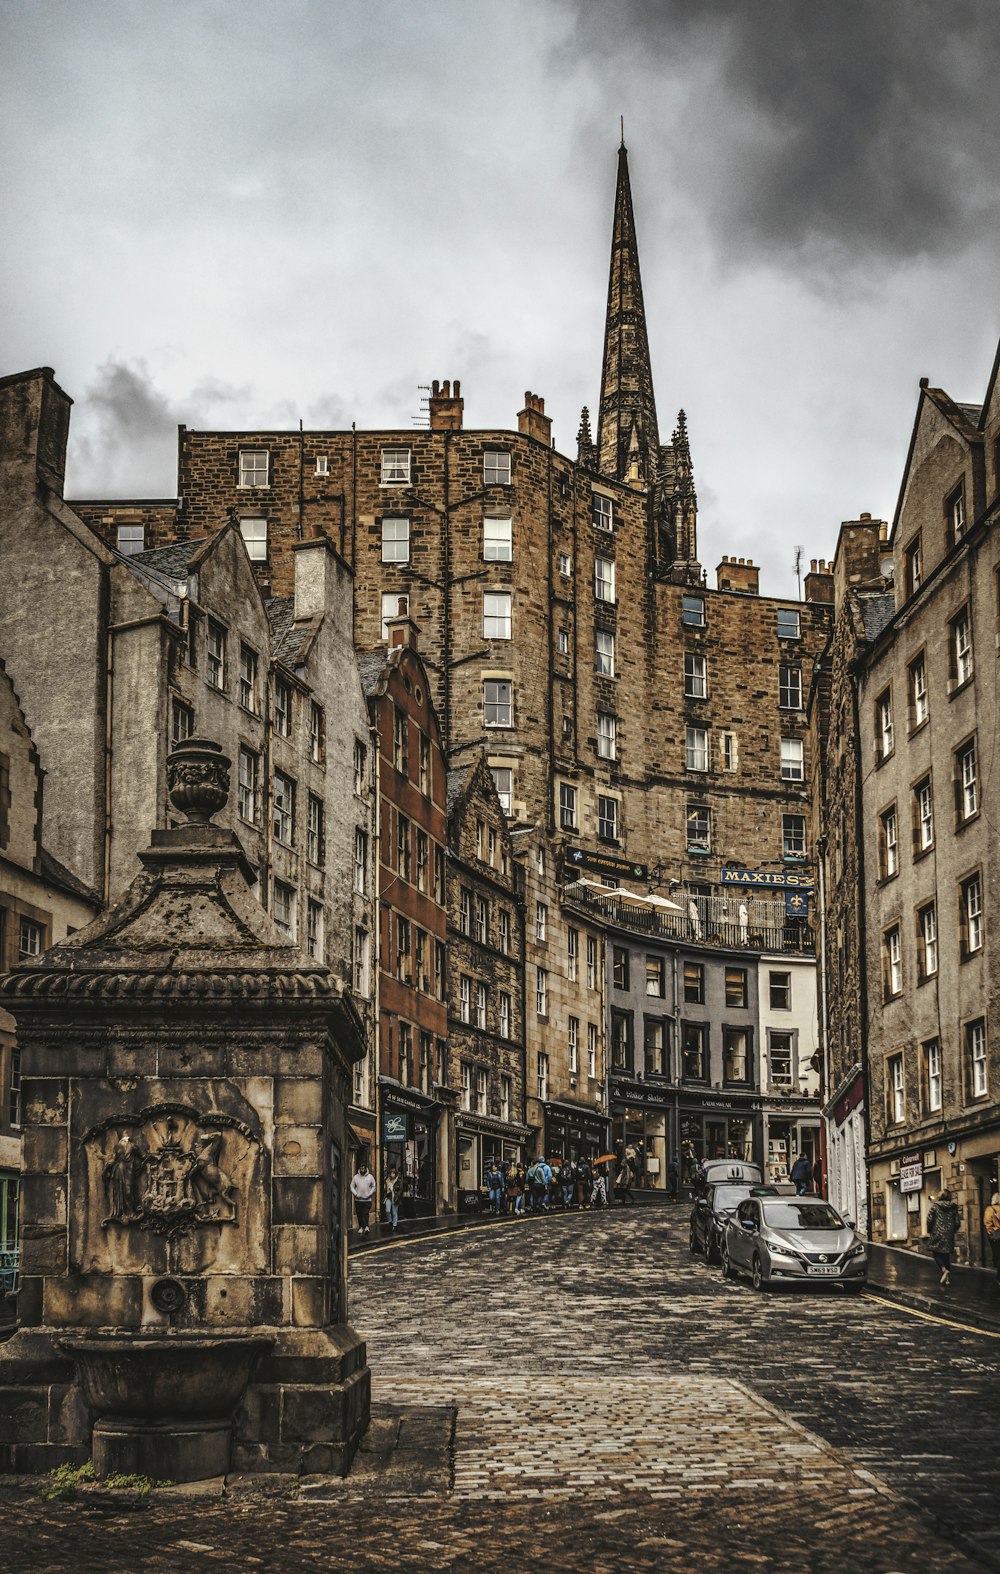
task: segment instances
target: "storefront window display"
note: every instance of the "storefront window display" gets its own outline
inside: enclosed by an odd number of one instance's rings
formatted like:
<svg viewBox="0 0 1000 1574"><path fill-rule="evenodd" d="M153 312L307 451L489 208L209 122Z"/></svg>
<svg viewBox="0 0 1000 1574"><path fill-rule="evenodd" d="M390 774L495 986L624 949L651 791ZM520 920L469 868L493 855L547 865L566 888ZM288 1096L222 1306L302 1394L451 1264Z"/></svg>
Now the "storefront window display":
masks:
<svg viewBox="0 0 1000 1574"><path fill-rule="evenodd" d="M401 1175L403 1184L400 1205L400 1217L409 1217L433 1214L435 1209L435 1121L431 1116L387 1104L383 1111L382 1175L387 1174L390 1167L395 1166Z"/></svg>

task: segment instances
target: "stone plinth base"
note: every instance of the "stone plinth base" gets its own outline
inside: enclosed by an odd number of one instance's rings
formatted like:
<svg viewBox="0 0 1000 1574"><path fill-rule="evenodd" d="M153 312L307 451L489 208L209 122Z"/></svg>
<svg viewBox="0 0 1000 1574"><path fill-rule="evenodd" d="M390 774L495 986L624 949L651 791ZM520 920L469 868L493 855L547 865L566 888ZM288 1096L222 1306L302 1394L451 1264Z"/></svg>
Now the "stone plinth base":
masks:
<svg viewBox="0 0 1000 1574"><path fill-rule="evenodd" d="M112 1475L139 1475L155 1480L176 1483L199 1481L227 1474L230 1469L233 1431L231 1422L169 1422L151 1426L136 1422L103 1418L95 1422L92 1435L92 1456L95 1475L101 1481Z"/></svg>
<svg viewBox="0 0 1000 1574"><path fill-rule="evenodd" d="M210 1475L227 1471L346 1474L369 1421L371 1376L364 1343L347 1324L321 1328L255 1328L241 1331L274 1339L273 1349L260 1360L232 1428L232 1450L225 1466L205 1472ZM56 1348L56 1340L82 1330L23 1329L0 1346L0 1473L43 1474L64 1463L81 1464L90 1458L95 1417L85 1404L72 1361ZM161 1479L182 1480L157 1459L149 1469L134 1471Z"/></svg>

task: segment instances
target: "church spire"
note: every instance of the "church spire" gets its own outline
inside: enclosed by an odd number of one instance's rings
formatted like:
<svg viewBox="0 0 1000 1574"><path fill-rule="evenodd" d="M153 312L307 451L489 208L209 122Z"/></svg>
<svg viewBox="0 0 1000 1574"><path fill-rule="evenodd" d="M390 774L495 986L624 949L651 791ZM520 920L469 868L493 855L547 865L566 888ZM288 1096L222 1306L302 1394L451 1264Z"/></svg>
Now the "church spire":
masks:
<svg viewBox="0 0 1000 1574"><path fill-rule="evenodd" d="M659 442L626 148L623 140L618 152L618 167L597 443L599 471L604 475L624 480L637 471L640 482L651 486L657 475Z"/></svg>

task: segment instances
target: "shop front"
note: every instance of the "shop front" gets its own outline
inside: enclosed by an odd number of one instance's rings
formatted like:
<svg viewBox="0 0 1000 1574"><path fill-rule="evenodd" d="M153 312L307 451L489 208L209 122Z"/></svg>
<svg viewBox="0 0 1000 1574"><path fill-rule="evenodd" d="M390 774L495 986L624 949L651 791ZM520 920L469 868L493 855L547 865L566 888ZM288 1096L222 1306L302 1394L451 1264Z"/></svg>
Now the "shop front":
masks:
<svg viewBox="0 0 1000 1574"><path fill-rule="evenodd" d="M681 1093L679 1109L679 1151L682 1186L691 1187L694 1183L694 1172L697 1166L709 1160L731 1158L761 1165L763 1149L763 1122L760 1098L734 1092L728 1095L704 1095L692 1098L689 1090Z"/></svg>
<svg viewBox="0 0 1000 1574"><path fill-rule="evenodd" d="M456 1195L457 1210L462 1213L475 1213L489 1209L485 1189L485 1176L492 1164L506 1162L515 1166L525 1162L525 1147L531 1128L459 1110L455 1117L456 1152L457 1158Z"/></svg>
<svg viewBox="0 0 1000 1574"><path fill-rule="evenodd" d="M542 1153L550 1160L556 1157L576 1161L583 1157L592 1159L608 1150L610 1139L610 1122L602 1112L567 1101L551 1101L542 1104L544 1123Z"/></svg>
<svg viewBox="0 0 1000 1574"><path fill-rule="evenodd" d="M769 1105L764 1111L765 1180L773 1184L788 1181L790 1170L797 1157L804 1153L810 1161L811 1173L820 1156L819 1110L817 1100L786 1100L779 1105ZM815 1183L811 1178L810 1187Z"/></svg>
<svg viewBox="0 0 1000 1574"><path fill-rule="evenodd" d="M613 1147L616 1152L631 1150L636 1160L635 1184L643 1189L664 1191L667 1186L669 1155L676 1150L677 1108L677 1092L673 1089L624 1077L613 1077L610 1086L610 1103Z"/></svg>
<svg viewBox="0 0 1000 1574"><path fill-rule="evenodd" d="M435 1214L437 1174L436 1153L440 1109L435 1101L410 1088L405 1089L390 1079L380 1077L380 1127L381 1143L379 1179L382 1186L390 1168L395 1166L403 1180L399 1209L401 1219Z"/></svg>

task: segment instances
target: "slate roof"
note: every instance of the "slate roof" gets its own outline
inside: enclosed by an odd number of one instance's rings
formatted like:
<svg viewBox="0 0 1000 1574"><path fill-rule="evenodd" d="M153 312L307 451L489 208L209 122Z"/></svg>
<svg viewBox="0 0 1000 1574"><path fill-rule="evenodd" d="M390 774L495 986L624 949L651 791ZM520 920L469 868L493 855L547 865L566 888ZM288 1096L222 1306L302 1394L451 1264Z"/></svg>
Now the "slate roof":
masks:
<svg viewBox="0 0 1000 1574"><path fill-rule="evenodd" d="M189 564L196 551L205 544L204 539L177 542L161 548L151 549L126 557L125 562L130 565L141 565L154 570L173 580L182 580L187 577Z"/></svg>
<svg viewBox="0 0 1000 1574"><path fill-rule="evenodd" d="M272 654L274 658L290 666L294 666L300 654L303 638L307 630L294 628L294 597L268 599L265 604L272 632Z"/></svg>
<svg viewBox="0 0 1000 1574"><path fill-rule="evenodd" d="M462 768L448 770L446 780L446 802L447 812L450 817L459 800L470 775L470 771L474 769L477 762L473 763Z"/></svg>
<svg viewBox="0 0 1000 1574"><path fill-rule="evenodd" d="M381 651L358 653L357 660L363 688L367 699L374 697L387 664L387 658L385 652Z"/></svg>
<svg viewBox="0 0 1000 1574"><path fill-rule="evenodd" d="M874 641L894 617L895 609L895 597L892 593L855 591L865 634L869 641Z"/></svg>

